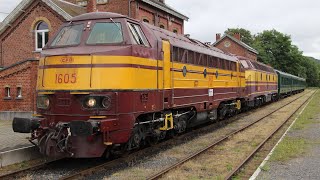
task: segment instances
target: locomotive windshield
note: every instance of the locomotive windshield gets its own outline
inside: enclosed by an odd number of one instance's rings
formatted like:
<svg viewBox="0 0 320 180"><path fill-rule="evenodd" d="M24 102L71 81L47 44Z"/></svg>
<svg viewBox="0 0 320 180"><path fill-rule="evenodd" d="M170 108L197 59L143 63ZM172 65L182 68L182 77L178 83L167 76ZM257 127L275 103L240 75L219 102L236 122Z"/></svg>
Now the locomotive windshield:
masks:
<svg viewBox="0 0 320 180"><path fill-rule="evenodd" d="M96 23L93 28L87 41L87 44L108 44L119 43L123 42L123 37L121 25L120 23L110 22L112 23L107 23L103 22L105 23Z"/></svg>
<svg viewBox="0 0 320 180"><path fill-rule="evenodd" d="M83 24L76 24L78 25L73 25L67 26L61 29L60 31L51 44L51 46L69 46L76 45L80 44L82 33L84 28Z"/></svg>

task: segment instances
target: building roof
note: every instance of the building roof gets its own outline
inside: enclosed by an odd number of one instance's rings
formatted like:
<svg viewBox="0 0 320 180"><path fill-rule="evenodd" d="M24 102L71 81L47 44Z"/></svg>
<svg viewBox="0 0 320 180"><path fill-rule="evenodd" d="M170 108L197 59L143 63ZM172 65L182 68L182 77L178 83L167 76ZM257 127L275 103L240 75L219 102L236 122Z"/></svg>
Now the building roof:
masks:
<svg viewBox="0 0 320 180"><path fill-rule="evenodd" d="M170 14L186 21L190 20L189 19L188 17L180 13L176 10L164 3L160 2L157 0L139 0L143 2L144 2L161 10Z"/></svg>
<svg viewBox="0 0 320 180"><path fill-rule="evenodd" d="M217 41L213 43L213 47L214 46L221 42L224 38L228 37L229 38L233 41L235 42L246 49L256 54L259 54L257 50L256 50L250 46L239 40L232 36L228 34L226 34Z"/></svg>
<svg viewBox="0 0 320 180"><path fill-rule="evenodd" d="M85 8L65 1L59 0L38 0L41 1L47 5L53 10L60 15L66 20L68 20L75 16L85 13L86 13L86 9ZM0 34L2 34L7 28L11 26L11 25L20 15L24 13L27 8L35 1L33 0L22 0L16 7L3 21L0 25Z"/></svg>

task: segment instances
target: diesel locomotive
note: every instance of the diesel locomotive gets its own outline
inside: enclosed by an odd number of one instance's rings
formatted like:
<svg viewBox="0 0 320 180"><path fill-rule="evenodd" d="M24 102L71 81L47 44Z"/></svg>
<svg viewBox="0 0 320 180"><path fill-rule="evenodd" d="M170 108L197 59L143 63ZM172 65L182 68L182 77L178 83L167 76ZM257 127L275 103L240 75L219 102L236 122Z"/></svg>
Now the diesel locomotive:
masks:
<svg viewBox="0 0 320 180"><path fill-rule="evenodd" d="M13 125L13 131L21 133L31 133L30 141L39 147L41 153L48 156L61 157L88 158L106 156L113 154L118 154L138 148L143 145L157 142L169 136L182 133L187 129L208 122L215 122L239 112L244 108L257 106L277 99L279 95L278 88L278 76L276 71L269 66L225 53L220 50L202 42L114 13L96 12L78 16L63 24L61 28L44 49L39 64L37 86L37 114L33 119L19 118L14 118Z"/></svg>

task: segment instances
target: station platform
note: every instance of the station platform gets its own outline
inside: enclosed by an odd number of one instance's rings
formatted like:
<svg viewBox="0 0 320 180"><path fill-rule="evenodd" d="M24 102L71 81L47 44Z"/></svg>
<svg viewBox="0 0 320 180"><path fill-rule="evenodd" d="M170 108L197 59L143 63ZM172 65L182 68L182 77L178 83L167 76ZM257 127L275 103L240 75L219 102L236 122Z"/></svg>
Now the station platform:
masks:
<svg viewBox="0 0 320 180"><path fill-rule="evenodd" d="M13 132L12 127L12 121L4 120L0 120L0 153L2 152L9 151L20 148L32 146L34 146L25 138L30 137L30 134L25 134L17 133Z"/></svg>
<svg viewBox="0 0 320 180"><path fill-rule="evenodd" d="M270 155L270 158L262 168L261 172L259 168L256 172L260 172L256 174L258 176L252 176L249 180L281 179L300 180L305 179L312 180L316 180L320 179L320 113L319 111L320 107L320 103L318 99L320 98L320 89L317 93L313 99L307 107L305 111L288 132L284 138L274 150Z"/></svg>

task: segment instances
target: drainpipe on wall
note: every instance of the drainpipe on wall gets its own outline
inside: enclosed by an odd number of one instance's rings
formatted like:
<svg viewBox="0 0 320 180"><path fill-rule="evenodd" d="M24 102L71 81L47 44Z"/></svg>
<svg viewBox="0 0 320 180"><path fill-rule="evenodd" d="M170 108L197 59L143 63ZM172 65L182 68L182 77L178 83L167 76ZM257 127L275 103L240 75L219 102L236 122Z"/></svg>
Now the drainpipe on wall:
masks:
<svg viewBox="0 0 320 180"><path fill-rule="evenodd" d="M128 15L130 18L134 18L132 17L131 16L131 3L135 1L133 0L128 0Z"/></svg>
<svg viewBox="0 0 320 180"><path fill-rule="evenodd" d="M3 58L3 51L2 46L3 42L1 39L0 44L0 71L2 69L4 65Z"/></svg>

